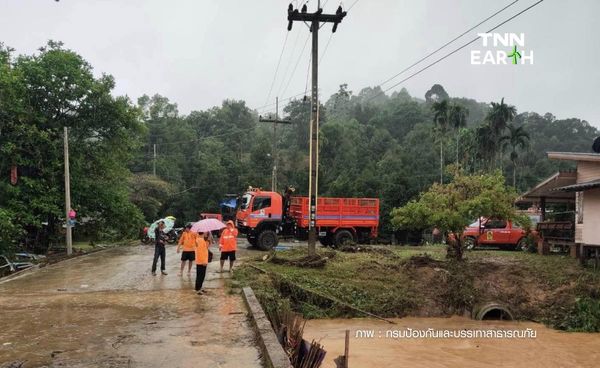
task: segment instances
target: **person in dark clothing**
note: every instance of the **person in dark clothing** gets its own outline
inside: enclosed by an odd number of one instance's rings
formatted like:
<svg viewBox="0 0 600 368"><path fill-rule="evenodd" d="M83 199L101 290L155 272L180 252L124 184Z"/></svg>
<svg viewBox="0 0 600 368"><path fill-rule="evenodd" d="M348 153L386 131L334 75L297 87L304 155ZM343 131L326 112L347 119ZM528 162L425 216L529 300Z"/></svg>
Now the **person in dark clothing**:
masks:
<svg viewBox="0 0 600 368"><path fill-rule="evenodd" d="M205 293L202 288L203 284L206 274L207 267L210 260L209 253L209 248L211 241L208 236L209 232L204 233L199 231L196 241L195 257L197 273L196 278L195 289L197 294L201 295Z"/></svg>
<svg viewBox="0 0 600 368"><path fill-rule="evenodd" d="M161 275L168 275L165 271L165 255L166 253L165 248L165 244L166 236L164 230L165 225L163 221L160 221L155 231L155 249L152 267L152 275L154 276L156 275L156 271L158 259L160 256L161 264Z"/></svg>

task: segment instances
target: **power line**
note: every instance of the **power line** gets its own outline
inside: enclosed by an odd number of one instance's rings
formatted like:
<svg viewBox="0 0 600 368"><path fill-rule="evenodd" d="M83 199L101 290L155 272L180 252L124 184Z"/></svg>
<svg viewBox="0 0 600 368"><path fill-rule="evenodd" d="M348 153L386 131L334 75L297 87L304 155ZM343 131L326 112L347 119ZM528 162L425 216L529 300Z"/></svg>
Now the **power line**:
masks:
<svg viewBox="0 0 600 368"><path fill-rule="evenodd" d="M285 94L285 93L289 87L299 64L302 59L302 55L304 54L304 50L306 49L306 45L308 44L308 40L310 39L310 34L309 34L306 39L303 47L300 53L297 61L288 81L288 82L285 88L282 92L281 95Z"/></svg>
<svg viewBox="0 0 600 368"><path fill-rule="evenodd" d="M366 102L368 102L381 95L384 94L394 88L424 71L437 64L452 55L470 45L481 38L481 36L477 36L477 37L463 45L440 58L424 67L416 72L403 79L397 83L386 89L369 98ZM503 25L514 19L545 0L540 0L516 14L492 28L485 33L490 33L498 28Z"/></svg>
<svg viewBox="0 0 600 368"><path fill-rule="evenodd" d="M255 127L251 127L253 128L246 129L242 129L235 131L231 131L221 134L220 134L209 136L200 137L196 139L191 140L179 141L162 143L158 143L155 145L160 146L171 145L175 144L188 143L192 143L201 141L206 139L215 138L231 135L243 133L251 131L255 129Z"/></svg>
<svg viewBox="0 0 600 368"><path fill-rule="evenodd" d="M354 1L353 5L352 3L351 5L348 9L347 12L348 12L357 4L359 0L355 0L357 1Z"/></svg>
<svg viewBox="0 0 600 368"><path fill-rule="evenodd" d="M285 70L285 71L281 77L281 83L277 92L276 96L282 96L281 91L284 87L285 83L286 82L288 73L294 61L294 56L297 45L300 38L300 33L299 31L296 37L289 57L289 61Z"/></svg>
<svg viewBox="0 0 600 368"><path fill-rule="evenodd" d="M416 65L427 59L438 52L462 37L463 36L500 13L507 9L519 1L520 0L516 0L489 16L474 26L470 28L451 40L447 42L443 45L415 62L402 70L398 73L378 85L382 86L391 81L397 77L410 69Z"/></svg>
<svg viewBox="0 0 600 368"><path fill-rule="evenodd" d="M267 98L265 102L266 103L269 101L276 79L280 66L284 52L287 41L288 40L289 32L286 32L286 33L282 49L279 58L275 72L268 94Z"/></svg>
<svg viewBox="0 0 600 368"><path fill-rule="evenodd" d="M381 86L389 82L421 62L429 58L474 29L518 2L520 0L516 0L489 16L485 19L453 39L409 66L390 78L378 85ZM386 92L409 79L415 75L412 75L408 78L404 79L390 88L387 89L376 95L371 97L367 102ZM493 30L513 19L517 16L528 10L539 3L538 2L529 7L492 29ZM275 105L275 103L269 103L255 109L258 110L262 110L267 112L273 110L271 107ZM280 102L289 100L306 94L306 91L287 98L280 99ZM348 11L357 4L359 0L355 0L349 8ZM327 49L329 42L328 42L321 57L322 60ZM426 69L444 59L441 59L427 66ZM460 50L458 49L443 57L445 58ZM461 47L463 48L476 41L476 39ZM416 75L422 71L422 70L414 74Z"/></svg>
<svg viewBox="0 0 600 368"><path fill-rule="evenodd" d="M332 39L333 33L330 33L330 35L325 47L319 61L319 65L321 63L328 49L330 43Z"/></svg>

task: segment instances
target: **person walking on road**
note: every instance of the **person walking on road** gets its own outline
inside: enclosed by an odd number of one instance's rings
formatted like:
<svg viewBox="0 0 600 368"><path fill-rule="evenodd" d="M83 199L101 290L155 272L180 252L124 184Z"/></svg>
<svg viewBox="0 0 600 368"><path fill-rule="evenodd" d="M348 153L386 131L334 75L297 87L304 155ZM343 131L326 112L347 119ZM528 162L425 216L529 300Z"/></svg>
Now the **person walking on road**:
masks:
<svg viewBox="0 0 600 368"><path fill-rule="evenodd" d="M237 241L238 230L235 227L233 221L229 220L227 223L227 227L222 231L221 236L219 241L220 245L219 248L221 252L220 259L220 271L222 274L225 260L229 259L229 272L232 272L233 267L236 259Z"/></svg>
<svg viewBox="0 0 600 368"><path fill-rule="evenodd" d="M195 254L196 242L197 234L190 230L192 226L191 224L187 224L179 240L177 248L177 254L182 250L181 261L181 266L180 271L178 275L182 276L185 267L185 263L188 262L188 274L192 273L191 272L192 264L195 259Z"/></svg>
<svg viewBox="0 0 600 368"><path fill-rule="evenodd" d="M199 295L206 293L202 288L203 284L206 274L207 267L209 262L209 252L210 240L207 233L199 232L197 237L195 239L195 250L196 272L195 292Z"/></svg>
<svg viewBox="0 0 600 368"><path fill-rule="evenodd" d="M165 236L164 229L165 225L163 221L160 221L158 225L155 230L155 249L153 262L152 267L152 275L154 276L156 275L156 271L158 259L160 256L161 264L161 275L168 275L165 271L165 257L166 253L165 246L166 234Z"/></svg>

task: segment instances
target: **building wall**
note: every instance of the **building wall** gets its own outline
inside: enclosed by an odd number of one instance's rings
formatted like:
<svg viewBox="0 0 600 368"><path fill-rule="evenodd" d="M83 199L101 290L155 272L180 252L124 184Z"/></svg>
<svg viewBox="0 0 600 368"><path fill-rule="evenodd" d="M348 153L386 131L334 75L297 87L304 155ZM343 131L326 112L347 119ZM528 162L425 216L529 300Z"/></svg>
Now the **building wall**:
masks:
<svg viewBox="0 0 600 368"><path fill-rule="evenodd" d="M584 191L583 204L583 220L582 243L589 244L600 245L600 188L599 188Z"/></svg>
<svg viewBox="0 0 600 368"><path fill-rule="evenodd" d="M587 182L588 181L600 179L600 163L598 162L579 161L577 164L577 183Z"/></svg>

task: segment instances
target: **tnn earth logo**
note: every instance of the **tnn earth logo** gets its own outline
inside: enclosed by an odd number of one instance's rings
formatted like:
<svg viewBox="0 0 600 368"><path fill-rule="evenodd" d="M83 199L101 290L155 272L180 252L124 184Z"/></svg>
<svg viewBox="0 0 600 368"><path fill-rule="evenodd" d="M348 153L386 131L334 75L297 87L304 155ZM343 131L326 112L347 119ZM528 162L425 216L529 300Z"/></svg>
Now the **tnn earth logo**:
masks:
<svg viewBox="0 0 600 368"><path fill-rule="evenodd" d="M533 56L533 50L525 50L525 37L524 33L517 34L515 33L478 33L482 40L482 45L485 50L471 50L471 65L511 65L526 64L533 65L534 61Z"/></svg>

